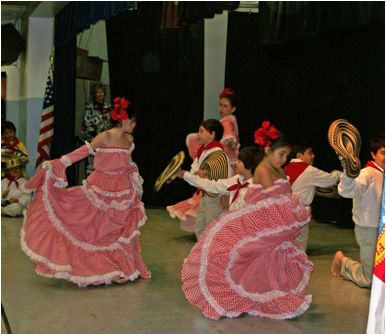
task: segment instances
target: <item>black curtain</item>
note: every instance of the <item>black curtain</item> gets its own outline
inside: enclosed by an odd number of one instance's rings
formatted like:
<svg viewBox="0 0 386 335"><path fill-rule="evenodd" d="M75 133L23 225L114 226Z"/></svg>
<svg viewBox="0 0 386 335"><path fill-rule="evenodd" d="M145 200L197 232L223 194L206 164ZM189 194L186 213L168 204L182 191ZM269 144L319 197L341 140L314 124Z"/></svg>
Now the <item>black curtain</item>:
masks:
<svg viewBox="0 0 386 335"><path fill-rule="evenodd" d="M108 18L123 10L130 8L134 6L134 2L130 1L126 1L110 2L106 1L96 2L83 2L71 2L58 13L55 17L55 36L54 41L55 49L54 72L54 85L55 91L54 95L55 113L54 136L51 148L51 158L55 158L75 149L75 139L74 135L75 119L75 95L76 35L94 23L101 19ZM75 168L70 168L67 174L70 185L75 181Z"/></svg>
<svg viewBox="0 0 386 335"><path fill-rule="evenodd" d="M107 34L111 91L113 96L125 96L133 103L137 110L138 124L134 134L136 147L133 157L144 180L144 191L143 200L146 205L169 205L191 196L194 189L179 180L167 185L158 193L153 193L153 186L158 176L173 156L181 150L185 150L185 138L188 133L196 131L203 117L203 20L199 21L176 31L159 32L162 7L162 2L139 2L137 11L122 13L107 21ZM188 155L183 166L189 168L191 161Z"/></svg>
<svg viewBox="0 0 386 335"><path fill-rule="evenodd" d="M284 34L278 33L270 40L265 37L269 35L257 33L262 31L262 23L268 22L269 18L265 17L264 4L262 4L260 14L252 14L231 12L229 16L226 70L226 87L231 87L242 97L243 107L238 116L241 144L246 145L253 141L253 132L265 120L270 120L295 143L307 139L312 141L316 155L315 166L325 170L341 169L337 157L329 145L326 137L328 128L332 121L339 118L345 118L352 122L360 131L363 140L361 160L364 164L369 158L368 140L378 132L384 132L384 24L379 22L379 17L364 24L362 20L336 28L329 28L325 25L314 34L302 34L290 24L287 15L287 27ZM344 199L336 200L315 198L314 213L315 218L337 221L342 225L351 225L351 200ZM350 2L345 5L341 3L321 6L320 17L347 17L353 10L354 4ZM300 26L309 19L305 14L302 22L297 22L296 27ZM283 26L283 22L279 20L272 28ZM365 5L361 3L356 7L358 11Z"/></svg>

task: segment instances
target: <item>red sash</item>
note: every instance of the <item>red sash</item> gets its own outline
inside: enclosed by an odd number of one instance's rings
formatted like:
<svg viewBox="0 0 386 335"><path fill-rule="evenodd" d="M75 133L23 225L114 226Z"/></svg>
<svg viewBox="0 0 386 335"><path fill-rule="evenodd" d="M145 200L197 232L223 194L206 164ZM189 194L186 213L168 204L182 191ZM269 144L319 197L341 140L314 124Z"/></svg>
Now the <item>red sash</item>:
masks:
<svg viewBox="0 0 386 335"><path fill-rule="evenodd" d="M239 194L240 189L247 187L249 183L247 182L243 184L241 184L239 179L238 179L236 184L232 185L227 188L228 191L231 191L236 190L236 191L232 199L231 204L236 200Z"/></svg>
<svg viewBox="0 0 386 335"><path fill-rule="evenodd" d="M219 142L218 141L214 141L206 145L201 146L197 151L197 159L199 159L203 152L203 151L211 149L217 147L223 150L225 150L224 149L223 145Z"/></svg>
<svg viewBox="0 0 386 335"><path fill-rule="evenodd" d="M365 166L366 169L366 167L370 167L374 168L382 173L385 171L382 171L380 167L379 167L372 161L368 161Z"/></svg>
<svg viewBox="0 0 386 335"><path fill-rule="evenodd" d="M12 143L9 141L7 137L3 136L2 137L2 143L5 144L8 149L15 152L19 152L20 150L17 146L20 142L20 140L16 137L14 142Z"/></svg>
<svg viewBox="0 0 386 335"><path fill-rule="evenodd" d="M284 171L289 178L289 181L291 185L297 180L297 179L304 171L309 165L308 163L302 162L290 162L284 169Z"/></svg>
<svg viewBox="0 0 386 335"><path fill-rule="evenodd" d="M8 181L9 181L8 186L9 188L13 182L14 182L17 188L19 188L19 184L17 180L22 177L10 178L12 177L7 177Z"/></svg>

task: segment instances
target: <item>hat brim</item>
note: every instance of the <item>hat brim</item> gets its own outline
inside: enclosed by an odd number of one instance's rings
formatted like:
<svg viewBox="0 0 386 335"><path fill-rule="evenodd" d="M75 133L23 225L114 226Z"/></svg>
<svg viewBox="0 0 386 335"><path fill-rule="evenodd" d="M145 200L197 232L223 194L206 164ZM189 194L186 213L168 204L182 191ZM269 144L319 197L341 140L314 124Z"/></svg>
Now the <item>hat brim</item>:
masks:
<svg viewBox="0 0 386 335"><path fill-rule="evenodd" d="M351 123L344 119L338 119L333 122L330 126L328 132L328 140L331 146L334 150L340 157L342 166L348 176L352 178L356 178L360 174L361 164L359 157L361 146L361 138L359 132L356 127L351 124Z"/></svg>
<svg viewBox="0 0 386 335"><path fill-rule="evenodd" d="M316 187L316 191L315 194L320 197L336 199L340 198L340 194L339 196L338 191L337 185L332 185L334 186L327 187L321 188L323 187Z"/></svg>
<svg viewBox="0 0 386 335"><path fill-rule="evenodd" d="M161 189L164 184L170 182L175 179L177 173L183 163L185 158L185 154L184 151L181 151L173 157L157 179L154 186L154 191L157 192Z"/></svg>

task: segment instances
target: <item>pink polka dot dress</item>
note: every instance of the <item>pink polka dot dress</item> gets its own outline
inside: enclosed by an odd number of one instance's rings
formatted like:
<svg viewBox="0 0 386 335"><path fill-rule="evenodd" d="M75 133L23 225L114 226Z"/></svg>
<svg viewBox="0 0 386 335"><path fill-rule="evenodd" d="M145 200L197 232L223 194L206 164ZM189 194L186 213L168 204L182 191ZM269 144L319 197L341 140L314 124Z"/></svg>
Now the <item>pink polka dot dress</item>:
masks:
<svg viewBox="0 0 386 335"><path fill-rule="evenodd" d="M66 184L65 166L58 160L46 162L44 167L27 183L26 187L35 190L35 195L26 213L21 235L21 247L34 263L36 272L42 276L66 279L77 284L81 287L106 283L119 278L133 280L138 277L147 278L151 276L140 256L139 229L147 220L144 205L141 201L143 180L139 174L136 164L131 160L131 153L134 148L133 143L130 148L110 147L96 149L94 161L95 171L79 186L64 188Z"/></svg>
<svg viewBox="0 0 386 335"><path fill-rule="evenodd" d="M308 309L312 299L306 292L313 266L303 251L298 248L293 239L310 219L310 211L292 195L290 184L284 180L276 180L274 186L264 190L258 185L248 191L245 198L248 204L238 210L226 212L209 225L184 262L182 273L182 287L188 301L199 308L206 317L213 319L224 317L236 317L243 313L273 319L289 319L300 315Z"/></svg>

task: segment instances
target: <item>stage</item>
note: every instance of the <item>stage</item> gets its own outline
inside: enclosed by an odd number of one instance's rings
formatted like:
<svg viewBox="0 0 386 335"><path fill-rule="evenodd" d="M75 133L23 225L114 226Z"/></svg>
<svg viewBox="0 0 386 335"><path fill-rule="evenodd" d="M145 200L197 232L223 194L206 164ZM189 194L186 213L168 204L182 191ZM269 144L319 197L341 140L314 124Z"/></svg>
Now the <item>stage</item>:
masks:
<svg viewBox="0 0 386 335"><path fill-rule="evenodd" d="M33 271L33 264L22 251L20 245L20 229L22 225L22 218L2 218L2 333L10 332L15 333L365 333L366 329L370 290L361 288L350 282L330 276L330 264L336 250L341 249L349 256L357 258L359 250L355 242L353 229L342 229L330 224L312 221L310 229L310 239L309 254L314 267L308 291L313 295L313 302L309 310L298 318L284 321L271 320L247 315L233 319L210 320L204 317L197 308L189 304L181 289L180 273L183 261L195 243L194 236L179 229L179 222L170 218L165 209L147 209L148 220L141 232L142 257L153 275L150 280L139 279L129 284L80 288L67 281L40 277Z"/></svg>

